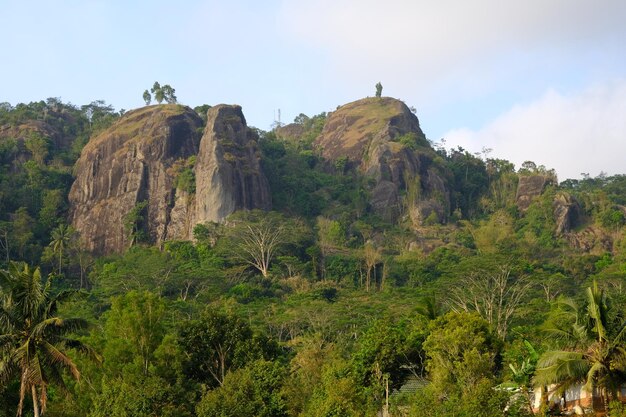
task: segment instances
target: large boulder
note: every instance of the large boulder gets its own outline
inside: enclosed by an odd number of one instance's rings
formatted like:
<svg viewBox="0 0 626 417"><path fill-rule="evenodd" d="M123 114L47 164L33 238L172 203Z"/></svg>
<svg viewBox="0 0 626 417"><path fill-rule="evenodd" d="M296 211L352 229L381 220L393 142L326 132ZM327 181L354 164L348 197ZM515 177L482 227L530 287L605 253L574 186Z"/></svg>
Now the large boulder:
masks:
<svg viewBox="0 0 626 417"><path fill-rule="evenodd" d="M449 205L449 194L446 184L444 168L435 162L436 156L420 127L418 119L402 101L387 97L362 99L340 107L329 115L320 136L316 138L314 145L325 159L333 164L345 162L346 168L355 168L372 180L370 204L372 210L388 220L394 221L403 213L407 213L416 224L421 223L434 212L439 221L444 221Z"/></svg>
<svg viewBox="0 0 626 417"><path fill-rule="evenodd" d="M127 113L111 127L93 139L85 146L75 168L76 179L69 194L71 223L80 233L84 247L93 252L101 254L123 251L133 243L132 228L140 229L147 241L159 245L167 239L191 239L194 224L209 221L220 221L234 210L244 208L270 208L268 184L260 169L256 138L248 127L239 106L217 105L208 111L207 123L202 136L202 119L190 108L174 104L144 107ZM178 179L182 169L192 170L191 186L181 188Z"/></svg>
<svg viewBox="0 0 626 417"><path fill-rule="evenodd" d="M553 182L553 177L549 175L537 174L529 175L520 176L519 179L516 197L516 203L521 212L526 211L534 200L541 195L547 186Z"/></svg>
<svg viewBox="0 0 626 417"><path fill-rule="evenodd" d="M562 236L566 233L570 232L574 227L576 227L580 217L580 207L577 200L568 193L562 192L555 196L553 204L553 209L556 226L555 232L557 236Z"/></svg>

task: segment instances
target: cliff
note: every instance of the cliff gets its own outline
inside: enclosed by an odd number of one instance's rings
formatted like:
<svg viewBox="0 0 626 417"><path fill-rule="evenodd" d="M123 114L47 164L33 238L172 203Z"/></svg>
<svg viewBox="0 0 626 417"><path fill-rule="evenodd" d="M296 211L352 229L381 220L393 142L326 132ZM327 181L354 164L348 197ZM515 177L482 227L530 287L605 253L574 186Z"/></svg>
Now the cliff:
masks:
<svg viewBox="0 0 626 417"><path fill-rule="evenodd" d="M551 176L542 174L534 174L530 175L520 175L518 185L516 196L516 203L521 212L526 211L533 201L542 194L547 186L552 183L553 180Z"/></svg>
<svg viewBox="0 0 626 417"><path fill-rule="evenodd" d="M208 120L202 136L202 120L192 109L178 105L160 105L142 108L127 113L111 127L90 141L83 150L75 168L76 179L69 194L71 223L80 234L86 249L101 254L123 251L137 239L159 245L167 239L191 239L194 224L207 221L220 221L234 210L244 208L270 208L268 185L259 167L255 136L247 127L240 107L221 105L208 110ZM180 179L185 174L186 183Z"/></svg>
<svg viewBox="0 0 626 417"><path fill-rule="evenodd" d="M385 97L362 99L340 107L329 116L320 135L314 144L324 158L330 162L345 161L348 168L356 168L367 177L373 180L370 190L370 206L372 210L390 221L395 221L403 213L408 213L415 224L421 224L427 218L434 216L437 221L444 221L449 207L449 196L443 167L435 162L435 154L420 127L418 119L403 102L392 98Z"/></svg>
<svg viewBox="0 0 626 417"><path fill-rule="evenodd" d="M260 153L257 136L247 125L240 106L217 105L207 112L207 126L201 141L196 167L196 195L195 224L210 221L219 222L236 210L257 208L268 210L271 206L271 201L268 182L260 166Z"/></svg>

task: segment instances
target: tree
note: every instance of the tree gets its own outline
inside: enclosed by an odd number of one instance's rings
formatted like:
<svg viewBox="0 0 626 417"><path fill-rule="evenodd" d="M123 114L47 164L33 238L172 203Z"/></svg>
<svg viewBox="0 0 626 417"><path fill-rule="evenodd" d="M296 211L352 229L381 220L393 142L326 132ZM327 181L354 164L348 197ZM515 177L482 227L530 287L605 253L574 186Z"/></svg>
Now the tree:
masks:
<svg viewBox="0 0 626 417"><path fill-rule="evenodd" d="M146 105L149 105L151 103L152 97L149 91L147 90L145 90L143 94L143 100L145 101Z"/></svg>
<svg viewBox="0 0 626 417"><path fill-rule="evenodd" d="M136 243L145 241L148 237L144 226L144 221L146 214L146 209L149 201L145 200L137 203L124 217L124 228L128 234L129 246L133 246Z"/></svg>
<svg viewBox="0 0 626 417"><path fill-rule="evenodd" d="M49 245L52 249L55 254L58 254L58 272L60 276L61 272L64 251L68 246L75 232L73 228L65 224L61 224L52 230L51 237L52 239Z"/></svg>
<svg viewBox="0 0 626 417"><path fill-rule="evenodd" d="M399 389L410 375L423 376L423 356L422 345L426 336L426 321L419 318L413 322L403 321L397 324L389 319L380 319L374 322L366 332L360 336L352 357L352 364L358 385L368 389L372 392L368 397L372 397L381 403L387 383L390 389Z"/></svg>
<svg viewBox="0 0 626 417"><path fill-rule="evenodd" d="M307 401L310 399L316 388L321 381L323 368L325 363L330 361L338 355L337 349L333 343L327 343L319 332L313 334L292 340L294 347L294 355L290 362L290 367L287 379L284 384L283 392L291 415L301 415L306 406Z"/></svg>
<svg viewBox="0 0 626 417"><path fill-rule="evenodd" d="M94 358L99 358L92 349L78 340L68 337L68 334L87 327L87 321L78 318L63 319L57 315L59 304L69 298L74 292L66 291L52 296L50 277L43 283L39 267L32 270L24 263L11 263L8 270L0 271L0 387L5 386L16 375L20 375L18 415L22 414L25 396L29 393L32 397L34 416L38 417L46 412L48 385L53 384L65 390L62 372L67 371L74 379L79 380L80 373L76 365L65 350L71 347Z"/></svg>
<svg viewBox="0 0 626 417"><path fill-rule="evenodd" d="M381 256L380 249L375 247L373 243L367 243L364 245L363 252L363 257L365 265L366 273L366 292L370 290L372 278L372 274L373 272L374 283L376 283L376 268L381 260Z"/></svg>
<svg viewBox="0 0 626 417"><path fill-rule="evenodd" d="M144 376L148 375L150 366L154 359L154 353L162 341L165 331L164 321L165 315L165 302L161 297L147 291L142 292L131 291L123 296L114 298L106 323L107 345L105 351L106 363L121 369L129 361L138 364L139 372Z"/></svg>
<svg viewBox="0 0 626 417"><path fill-rule="evenodd" d="M326 279L326 261L333 251L335 251L345 243L345 231L339 222L335 220L331 220L325 217L319 216L316 221L318 230L318 243L321 257L320 261L321 265L321 271L322 279Z"/></svg>
<svg viewBox="0 0 626 417"><path fill-rule="evenodd" d="M469 261L466 265L470 267L470 272L463 276L460 281L455 283L450 292L450 303L453 310L478 313L494 327L498 335L503 340L507 337L508 328L513 316L527 294L530 284L526 280L516 276L513 266L497 260L499 258L482 260L478 259L478 264Z"/></svg>
<svg viewBox="0 0 626 417"><path fill-rule="evenodd" d="M145 417L149 416L170 417L192 417L192 412L188 409L193 407L192 398L186 398L177 390L182 388L168 384L165 379L155 376L141 376L130 378L117 377L113 378L105 377L102 387L102 391L95 397L94 402L87 417Z"/></svg>
<svg viewBox="0 0 626 417"><path fill-rule="evenodd" d="M154 96L155 100L160 104L161 104L165 97L163 90L159 83L155 81L150 91Z"/></svg>
<svg viewBox="0 0 626 417"><path fill-rule="evenodd" d="M621 321L620 314L614 314L605 294L595 282L586 291L586 304L580 309L573 300L561 299L560 308L546 326L550 336L562 339L565 343L565 349L548 351L540 357L533 382L535 386L545 386L556 385L555 391L562 391L577 383L584 382L584 389L593 394L599 390L602 396L605 411L608 411L609 399L617 399L617 392L626 380L626 348L624 344L626 333L626 321Z"/></svg>
<svg viewBox="0 0 626 417"><path fill-rule="evenodd" d="M426 366L433 388L442 396L460 392L467 394L483 380L492 378L496 370L496 358L500 348L500 343L492 333L487 322L475 313L459 313L451 312L430 323L431 331L423 345L427 358Z"/></svg>
<svg viewBox="0 0 626 417"><path fill-rule="evenodd" d="M227 249L240 261L251 266L260 272L264 277L268 277L271 264L275 256L282 250L292 245L294 252L307 239L306 227L299 219L287 219L279 213L256 211L234 213L229 219L234 225L226 230L226 239L222 239L222 243L232 242L233 247Z"/></svg>
<svg viewBox="0 0 626 417"><path fill-rule="evenodd" d="M251 416L274 417L288 417L285 402L281 393L283 371L278 362L257 361L244 368L228 373L225 378L223 385L214 390L207 392L198 404L196 409L198 417L230 417Z"/></svg>
<svg viewBox="0 0 626 417"><path fill-rule="evenodd" d="M379 82L375 85L376 91L376 97L380 98L382 94L383 85Z"/></svg>
<svg viewBox="0 0 626 417"><path fill-rule="evenodd" d="M49 153L50 143L49 139L44 137L38 133L32 133L29 137L25 139L24 144L36 162L39 167L43 167L47 158Z"/></svg>
<svg viewBox="0 0 626 417"><path fill-rule="evenodd" d="M365 413L365 409L368 404L367 399L360 390L354 379L350 373L350 367L345 361L340 359L327 363L323 366L321 380L309 401L304 411L301 415L307 417L328 417L332 416L341 417L354 417L368 415L373 415L374 413Z"/></svg>
<svg viewBox="0 0 626 417"><path fill-rule="evenodd" d="M16 244L18 251L18 255L23 258L25 255L25 251L27 246L34 237L33 229L34 219L30 216L26 207L20 207L12 216L12 239Z"/></svg>
<svg viewBox="0 0 626 417"><path fill-rule="evenodd" d="M81 109L89 121L90 127L92 127L93 131L99 131L106 128L120 116L116 113L112 105L107 105L104 100L95 100L89 104L81 106Z"/></svg>
<svg viewBox="0 0 626 417"><path fill-rule="evenodd" d="M178 336L178 343L187 356L183 367L186 375L195 380L213 387L223 385L227 374L231 370L241 368L251 361L259 359L271 359L274 353L275 346L264 338L256 336L245 322L234 316L224 314L208 308L199 319L186 321L180 328Z"/></svg>
<svg viewBox="0 0 626 417"><path fill-rule="evenodd" d="M43 194L42 205L41 209L39 211L39 222L49 230L61 222L63 216L61 215L66 206L65 199L65 191L61 189L53 189L49 190L45 190Z"/></svg>
<svg viewBox="0 0 626 417"><path fill-rule="evenodd" d="M175 94L175 89L173 88L168 84L161 86L162 93L163 91L163 96L166 102L170 104L174 104L177 103L177 98Z"/></svg>
<svg viewBox="0 0 626 417"><path fill-rule="evenodd" d="M282 243L285 236L285 231L282 225L274 224L268 221L257 225L246 225L241 231L239 235L239 247L242 251L241 255L243 256L244 261L260 271L264 278L268 276L269 267L278 246Z"/></svg>

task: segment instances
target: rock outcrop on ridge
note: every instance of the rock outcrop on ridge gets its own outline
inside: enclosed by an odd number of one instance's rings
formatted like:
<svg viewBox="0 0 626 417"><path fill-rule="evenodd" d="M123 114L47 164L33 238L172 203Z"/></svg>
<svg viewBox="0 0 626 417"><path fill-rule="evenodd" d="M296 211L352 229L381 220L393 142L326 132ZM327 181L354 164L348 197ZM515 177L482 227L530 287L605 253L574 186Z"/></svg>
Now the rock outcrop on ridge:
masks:
<svg viewBox="0 0 626 417"><path fill-rule="evenodd" d="M191 239L194 225L209 221L220 221L234 210L244 208L270 208L270 203L267 182L260 168L255 134L247 127L240 106L219 105L209 109L207 123L202 135L202 120L191 108L171 104L145 107L127 113L111 127L94 138L85 146L75 168L76 179L70 192L71 223L80 234L85 248L99 254L122 252L138 238L157 245L168 239ZM180 180L184 174L186 181Z"/></svg>
<svg viewBox="0 0 626 417"><path fill-rule="evenodd" d="M370 205L372 210L391 221L395 221L404 213L409 214L414 224L421 224L428 218L444 222L449 206L449 194L446 182L445 168L435 162L435 154L420 127L418 119L402 101L387 97L362 99L340 107L329 115L321 134L314 143L325 159L334 163L345 162L348 168L355 168L374 181L370 190Z"/></svg>

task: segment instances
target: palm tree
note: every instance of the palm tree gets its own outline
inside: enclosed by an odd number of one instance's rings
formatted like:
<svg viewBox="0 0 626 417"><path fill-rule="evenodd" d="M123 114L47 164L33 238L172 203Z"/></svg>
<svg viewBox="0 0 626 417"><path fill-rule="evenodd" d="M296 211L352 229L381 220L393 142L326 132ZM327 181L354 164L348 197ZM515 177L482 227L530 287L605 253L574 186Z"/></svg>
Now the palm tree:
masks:
<svg viewBox="0 0 626 417"><path fill-rule="evenodd" d="M555 390L562 391L578 383L584 383L584 389L591 393L601 390L605 411L610 398L617 399L617 391L626 380L626 349L623 341L626 334L626 322L618 324L612 317L609 303L603 291L599 289L595 281L592 287L587 288L585 308L581 309L571 300L562 300L561 304L567 309L560 316L560 325L550 326L548 330L551 334L564 340L566 349L546 352L540 357L534 380L535 386L556 386Z"/></svg>
<svg viewBox="0 0 626 417"><path fill-rule="evenodd" d="M73 228L68 226L64 224L59 224L56 228L52 230L51 235L52 240L49 245L52 249L54 253L58 253L59 259L58 266L58 270L59 276L61 273L62 261L63 257L63 253L66 248L69 244L74 233Z"/></svg>
<svg viewBox="0 0 626 417"><path fill-rule="evenodd" d="M83 319L64 319L56 316L59 303L71 296L74 291L65 291L53 296L50 291L50 277L43 283L39 267L32 270L24 263L12 263L7 270L0 271L0 388L5 387L13 377L19 375L20 384L19 395L18 416L22 414L24 400L27 395L31 395L35 417L45 414L47 399L47 388L50 383L65 389L62 373L67 370L73 379L79 380L80 374L75 364L64 350L72 348L98 359L98 355L82 342L65 336L88 325Z"/></svg>

